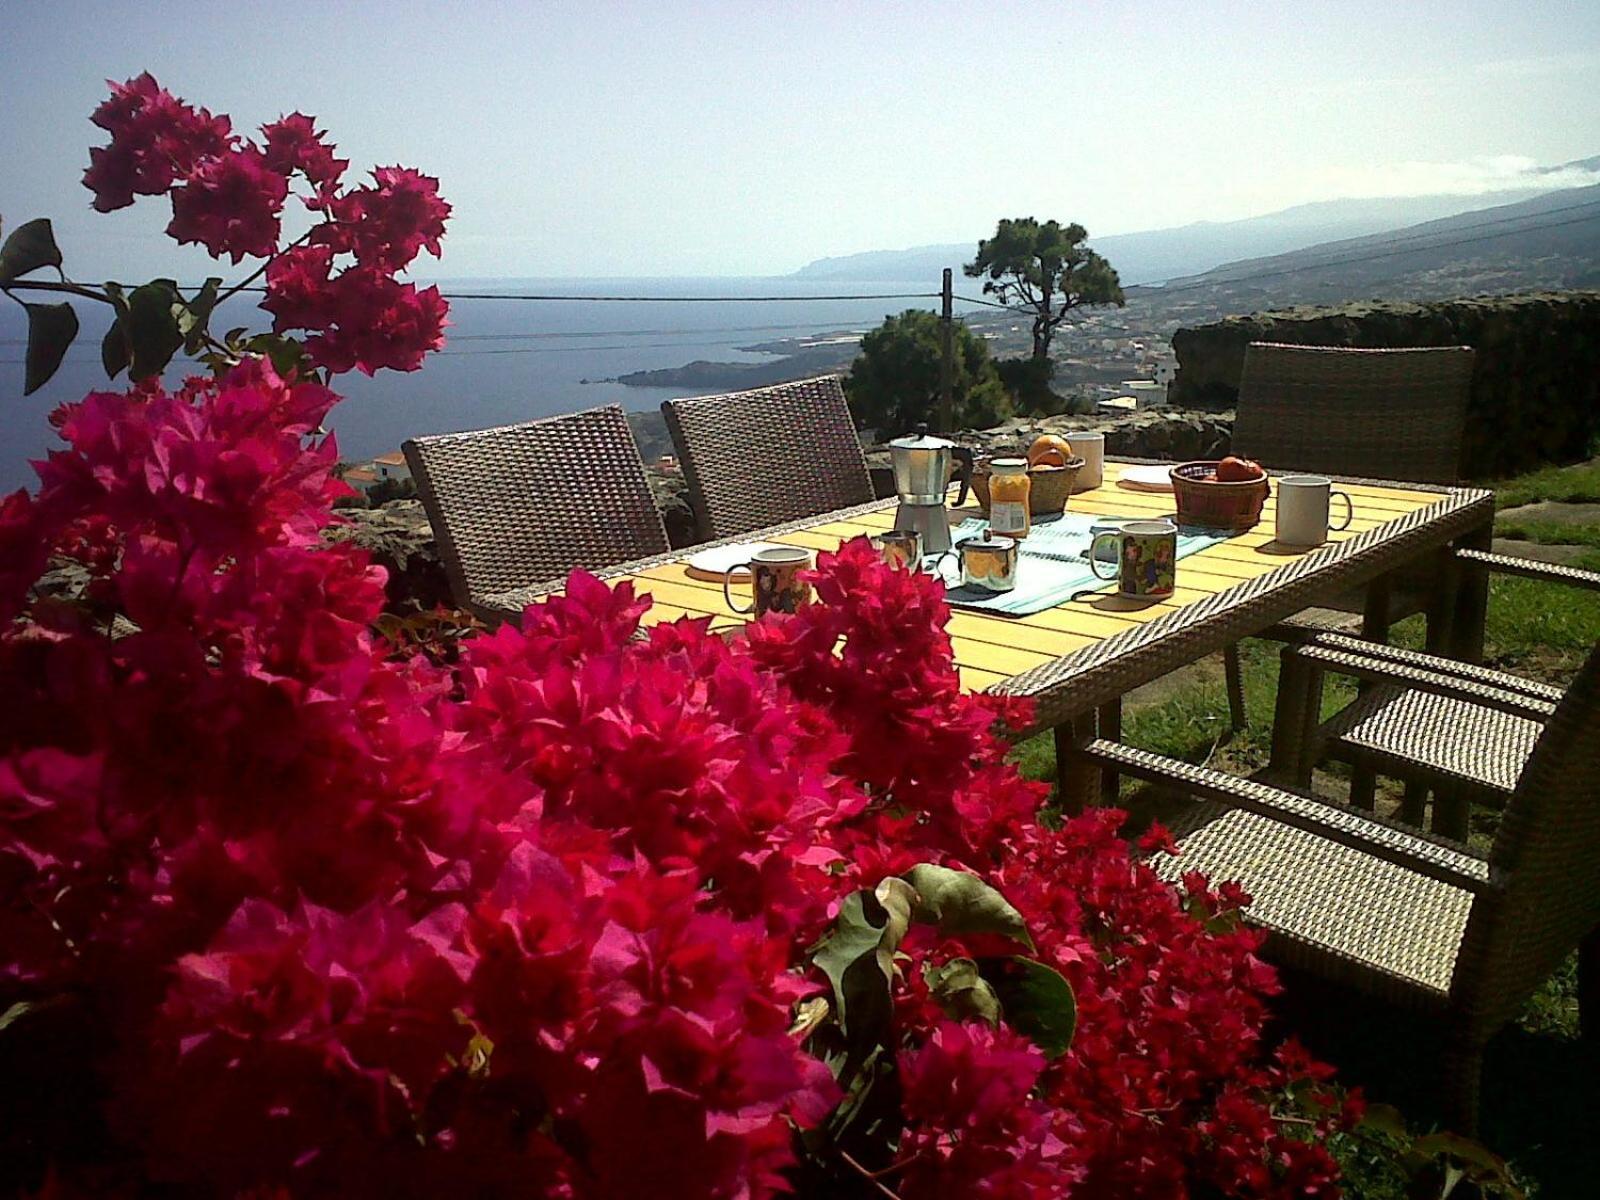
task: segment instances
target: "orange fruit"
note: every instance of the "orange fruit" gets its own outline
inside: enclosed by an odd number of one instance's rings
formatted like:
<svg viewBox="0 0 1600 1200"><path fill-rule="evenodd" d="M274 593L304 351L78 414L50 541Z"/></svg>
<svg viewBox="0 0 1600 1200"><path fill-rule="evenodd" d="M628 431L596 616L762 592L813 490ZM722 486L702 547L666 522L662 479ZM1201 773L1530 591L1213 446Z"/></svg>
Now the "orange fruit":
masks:
<svg viewBox="0 0 1600 1200"><path fill-rule="evenodd" d="M1070 444L1066 439L1056 435L1044 434L1035 439L1027 453L1027 459L1030 466L1044 465L1063 466L1073 453Z"/></svg>

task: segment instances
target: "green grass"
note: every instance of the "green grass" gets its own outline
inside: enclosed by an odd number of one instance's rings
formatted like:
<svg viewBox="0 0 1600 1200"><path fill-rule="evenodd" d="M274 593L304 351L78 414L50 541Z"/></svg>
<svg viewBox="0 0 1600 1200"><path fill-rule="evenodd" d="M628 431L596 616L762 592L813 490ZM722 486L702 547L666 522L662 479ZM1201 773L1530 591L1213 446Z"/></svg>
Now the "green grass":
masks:
<svg viewBox="0 0 1600 1200"><path fill-rule="evenodd" d="M1578 525L1549 521L1541 521L1518 518L1500 518L1495 525L1495 533L1497 537L1518 539L1548 545L1578 545L1600 548L1600 526L1583 524Z"/></svg>
<svg viewBox="0 0 1600 1200"><path fill-rule="evenodd" d="M1562 502L1600 502L1600 460L1562 467L1550 467L1509 480L1495 481L1485 485L1495 488L1497 508L1510 508L1542 500Z"/></svg>
<svg viewBox="0 0 1600 1200"><path fill-rule="evenodd" d="M1520 1174L1536 1182L1538 1196L1551 1199L1598 1194L1589 1160L1600 1114L1600 1051L1578 1041L1575 956L1554 973L1488 1048L1481 1141L1516 1164ZM1288 972L1288 990L1278 1007L1282 1033L1293 1033L1339 1067L1343 1082L1363 1085L1373 1099L1396 1103L1418 1128L1434 1120L1432 1078L1416 1064L1438 1061L1421 1049L1438 1029L1384 1006ZM1247 640L1242 647L1249 722L1244 733L1229 739L1227 702L1217 659L1186 670L1174 683L1129 699L1123 718L1123 738L1133 745L1243 774L1266 764L1280 646ZM1564 684L1600 639L1600 594L1533 580L1496 575L1491 580L1485 631L1485 660L1501 669ZM1600 502L1599 461L1572 467L1552 468L1496 485L1502 509L1535 501ZM1573 564L1600 571L1600 526L1516 522L1518 536L1549 543L1596 547ZM1352 1160L1350 1196L1378 1200L1400 1196L1384 1182L1394 1177L1376 1165ZM1034 778L1054 779L1053 739L1047 735L1024 742L1016 752L1025 773ZM1419 617L1392 629L1393 642L1420 649L1426 629ZM1499 815L1484 809L1473 814L1474 844L1487 849ZM1349 681L1330 678L1324 708L1330 713L1354 693ZM1123 802L1133 800L1134 786L1124 783Z"/></svg>

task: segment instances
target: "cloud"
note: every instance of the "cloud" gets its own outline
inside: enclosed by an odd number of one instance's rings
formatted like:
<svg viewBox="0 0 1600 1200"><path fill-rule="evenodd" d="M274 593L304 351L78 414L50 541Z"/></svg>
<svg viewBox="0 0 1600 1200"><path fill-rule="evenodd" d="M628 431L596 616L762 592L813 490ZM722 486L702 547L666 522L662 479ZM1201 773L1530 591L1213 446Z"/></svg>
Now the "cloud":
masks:
<svg viewBox="0 0 1600 1200"><path fill-rule="evenodd" d="M1600 171L1573 167L1543 168L1533 159L1519 156L1488 156L1453 162L1426 162L1416 161L1343 167L1328 167L1317 171L1317 191L1326 198L1391 197L1434 195L1473 195L1521 189L1552 190L1600 184Z"/></svg>

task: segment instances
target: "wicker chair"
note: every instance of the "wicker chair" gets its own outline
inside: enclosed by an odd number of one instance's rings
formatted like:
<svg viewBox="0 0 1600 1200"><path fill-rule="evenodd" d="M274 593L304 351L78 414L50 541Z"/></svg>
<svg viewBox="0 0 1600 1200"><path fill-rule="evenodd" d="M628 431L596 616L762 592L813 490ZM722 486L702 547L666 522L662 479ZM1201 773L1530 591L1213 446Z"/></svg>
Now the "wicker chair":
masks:
<svg viewBox="0 0 1600 1200"><path fill-rule="evenodd" d="M1258 459L1272 469L1429 483L1455 483L1461 476L1467 407L1474 357L1471 347L1355 349L1252 343L1246 348L1232 442L1234 453ZM1381 638L1390 622L1424 611L1435 590L1432 563L1411 578L1401 577L1383 592L1382 614L1366 632ZM1307 610L1266 636L1290 636L1306 630L1354 631L1367 607L1365 593L1331 599L1324 608ZM1236 644L1225 650L1226 681L1233 727L1241 730L1245 722L1242 671Z"/></svg>
<svg viewBox="0 0 1600 1200"><path fill-rule="evenodd" d="M1600 652L1597 648L1547 719L1508 802L1497 837L1485 857L1454 841L1266 785L1102 740L1089 741L1076 751L1083 764L1146 780L1204 802L1189 809L1195 822L1178 836L1181 853L1156 865L1169 880L1196 869L1215 879L1238 879L1254 900L1245 916L1269 931L1268 951L1283 961L1441 1017L1446 1038L1444 1085L1445 1117L1459 1133L1475 1132L1483 1045L1578 945L1580 1019L1586 1039L1600 1036L1600 755Z"/></svg>
<svg viewBox="0 0 1600 1200"><path fill-rule="evenodd" d="M517 619L528 602L549 589L575 568L595 569L668 551L668 539L622 408L611 406L505 427L410 439L402 447L434 533L457 603L487 621Z"/></svg>
<svg viewBox="0 0 1600 1200"><path fill-rule="evenodd" d="M680 460L701 537L708 540L729 537L784 522L874 500L874 489L838 376L825 376L738 393L664 402L661 407Z"/></svg>
<svg viewBox="0 0 1600 1200"><path fill-rule="evenodd" d="M1433 791L1432 829L1460 840L1468 834L1468 807L1474 801L1499 806L1508 802L1546 723L1564 697L1559 688L1481 667L1333 634L1321 634L1284 650L1278 716L1286 733L1284 763L1297 786L1308 785L1315 762L1327 756L1405 780L1407 790L1400 817L1409 825L1423 826L1428 791ZM1456 554L1467 569L1500 572L1600 592L1600 573L1469 550ZM1317 724L1321 676L1327 672L1349 675L1370 685L1351 704L1326 721Z"/></svg>

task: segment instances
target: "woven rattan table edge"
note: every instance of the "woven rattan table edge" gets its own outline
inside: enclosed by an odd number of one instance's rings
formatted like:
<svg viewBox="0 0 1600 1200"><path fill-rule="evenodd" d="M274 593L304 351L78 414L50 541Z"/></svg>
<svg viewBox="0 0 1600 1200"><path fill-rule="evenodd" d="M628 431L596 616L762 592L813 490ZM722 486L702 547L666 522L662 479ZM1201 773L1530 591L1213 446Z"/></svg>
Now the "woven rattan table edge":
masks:
<svg viewBox="0 0 1600 1200"><path fill-rule="evenodd" d="M1367 582L1428 549L1440 546L1493 518L1493 492L1486 489L1400 481L1330 476L1336 482L1439 495L1439 501L1312 553L1258 577L999 682L985 691L1030 698L1037 706L1033 723L1017 735L1055 727L1205 654L1264 629L1327 596ZM889 497L615 565L592 573L604 581L682 562L701 551L766 539L896 507L896 498ZM470 606L480 617L518 619L525 604L564 589L564 580L517 591L515 604L499 603L500 597L476 596ZM1417 526L1417 535L1397 554L1392 536L1377 538L1398 521ZM1116 457L1106 461L1124 465L1150 465L1169 461ZM1292 588L1292 598L1284 599L1283 579L1304 583L1303 575L1313 583ZM1171 648L1182 634L1182 649Z"/></svg>
<svg viewBox="0 0 1600 1200"><path fill-rule="evenodd" d="M1493 493L1486 489L1345 478L1341 482L1439 494L1439 500L1251 579L994 685L989 691L1032 699L1037 711L1028 732L1051 728L1120 697L1128 691L1272 625L1322 599L1362 584L1486 524L1493 516Z"/></svg>

